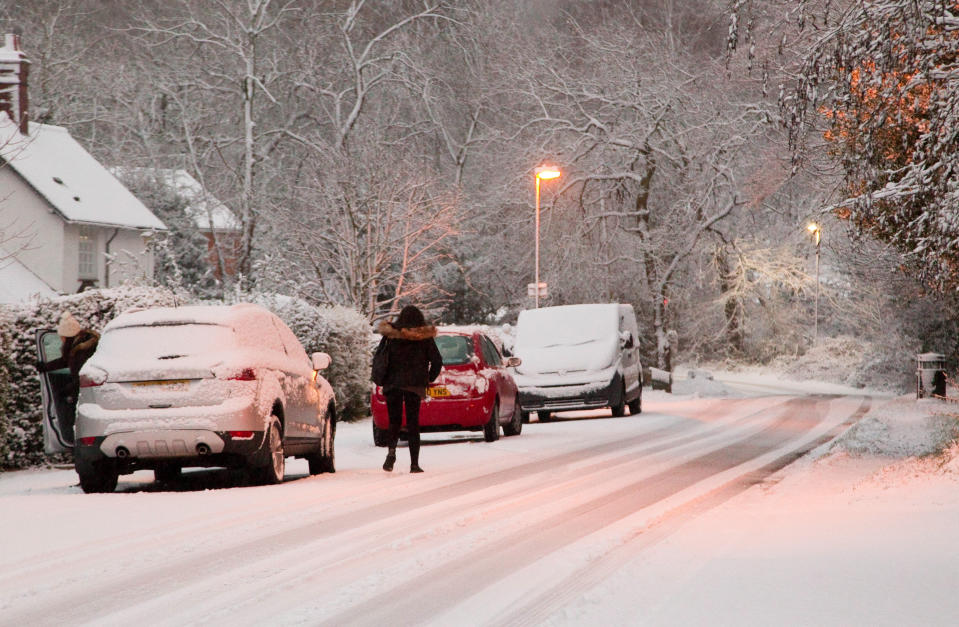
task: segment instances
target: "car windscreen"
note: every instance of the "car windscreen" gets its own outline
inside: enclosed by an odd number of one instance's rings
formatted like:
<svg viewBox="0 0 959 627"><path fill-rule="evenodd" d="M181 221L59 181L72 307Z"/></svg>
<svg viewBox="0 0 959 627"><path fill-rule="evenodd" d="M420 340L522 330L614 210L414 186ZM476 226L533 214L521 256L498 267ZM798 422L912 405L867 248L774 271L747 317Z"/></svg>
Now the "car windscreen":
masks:
<svg viewBox="0 0 959 627"><path fill-rule="evenodd" d="M109 358L113 356L129 356L133 354L143 357L160 359L212 353L234 348L236 344L232 327L206 323L176 323L176 324L120 327L112 329L105 333L98 344L96 353L99 358Z"/></svg>
<svg viewBox="0 0 959 627"><path fill-rule="evenodd" d="M439 349L444 365L458 365L468 363L473 355L471 337L456 335L439 335L434 339Z"/></svg>

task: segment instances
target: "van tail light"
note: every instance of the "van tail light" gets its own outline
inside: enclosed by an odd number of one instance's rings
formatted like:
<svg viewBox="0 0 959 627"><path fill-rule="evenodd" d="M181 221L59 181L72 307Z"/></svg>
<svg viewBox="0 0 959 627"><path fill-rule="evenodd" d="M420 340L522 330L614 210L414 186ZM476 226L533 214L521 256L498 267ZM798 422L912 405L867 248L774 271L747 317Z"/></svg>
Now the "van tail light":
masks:
<svg viewBox="0 0 959 627"><path fill-rule="evenodd" d="M228 432L232 440L249 440L253 438L254 434L253 430L245 430L239 431L230 431Z"/></svg>
<svg viewBox="0 0 959 627"><path fill-rule="evenodd" d="M83 437L79 439L79 443L83 446L90 446L95 445L96 437Z"/></svg>
<svg viewBox="0 0 959 627"><path fill-rule="evenodd" d="M254 368L245 368L240 371L232 376L228 377L228 380L249 381L256 380L256 376Z"/></svg>
<svg viewBox="0 0 959 627"><path fill-rule="evenodd" d="M79 374L79 387L84 388L97 387L103 385L104 381L103 379L96 379L88 375L84 374Z"/></svg>

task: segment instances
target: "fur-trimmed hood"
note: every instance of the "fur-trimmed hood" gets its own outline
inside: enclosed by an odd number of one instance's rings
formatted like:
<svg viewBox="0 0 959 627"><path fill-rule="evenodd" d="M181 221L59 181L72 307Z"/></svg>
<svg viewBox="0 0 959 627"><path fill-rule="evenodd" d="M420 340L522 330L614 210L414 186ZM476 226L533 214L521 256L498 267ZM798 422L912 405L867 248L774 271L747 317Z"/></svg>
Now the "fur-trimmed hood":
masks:
<svg viewBox="0 0 959 627"><path fill-rule="evenodd" d="M419 341L437 337L437 330L435 326L429 325L407 328L396 328L390 322L384 321L378 325L377 331L382 335L390 339L399 339L411 341Z"/></svg>

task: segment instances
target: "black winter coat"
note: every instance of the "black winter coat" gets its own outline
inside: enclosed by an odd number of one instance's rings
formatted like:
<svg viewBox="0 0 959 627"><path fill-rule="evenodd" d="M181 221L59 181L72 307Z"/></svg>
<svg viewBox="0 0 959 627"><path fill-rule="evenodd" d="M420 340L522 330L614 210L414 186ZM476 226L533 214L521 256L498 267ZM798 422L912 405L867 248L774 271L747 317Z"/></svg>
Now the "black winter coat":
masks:
<svg viewBox="0 0 959 627"><path fill-rule="evenodd" d="M437 335L436 328L431 325L409 328L397 328L388 322L382 322L377 329L388 341L389 364L384 388L425 388L438 377L442 367L442 358L433 338Z"/></svg>

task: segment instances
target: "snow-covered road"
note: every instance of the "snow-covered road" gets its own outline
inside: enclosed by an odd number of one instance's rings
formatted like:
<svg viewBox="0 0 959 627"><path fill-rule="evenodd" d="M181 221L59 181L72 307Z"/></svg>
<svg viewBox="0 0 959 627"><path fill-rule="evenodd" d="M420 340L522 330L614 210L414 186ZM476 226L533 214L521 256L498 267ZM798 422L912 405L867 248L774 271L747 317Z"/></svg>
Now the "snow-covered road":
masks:
<svg viewBox="0 0 959 627"><path fill-rule="evenodd" d="M337 474L309 477L305 462L289 460L287 482L274 487L234 487L226 471L193 471L171 489L153 483L150 471L122 477L116 494L82 495L71 470L29 471L0 475L0 624L289 624L372 625L395 624L529 624L582 622L584 598L629 583L621 579L653 545L753 486L845 429L870 408L870 397L825 395L706 399L647 393L643 415L612 418L605 412L571 414L551 424L528 423L522 435L485 444L480 434L427 434L421 461L427 473L411 476L405 449L399 450L397 472L381 471L383 451L372 446L369 421L340 425L337 437Z"/></svg>

